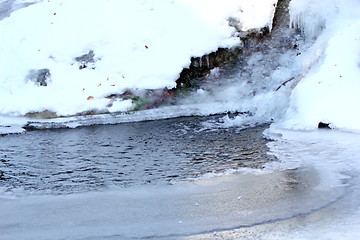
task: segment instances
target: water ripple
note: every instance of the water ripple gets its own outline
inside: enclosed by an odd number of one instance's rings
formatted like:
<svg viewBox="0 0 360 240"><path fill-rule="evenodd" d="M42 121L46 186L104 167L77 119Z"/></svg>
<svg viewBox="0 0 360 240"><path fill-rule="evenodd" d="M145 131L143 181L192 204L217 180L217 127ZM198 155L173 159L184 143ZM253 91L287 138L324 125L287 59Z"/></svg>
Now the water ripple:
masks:
<svg viewBox="0 0 360 240"><path fill-rule="evenodd" d="M241 130L234 128L199 131L202 122L210 118L181 118L150 122L133 123L108 126L97 126L75 129L49 130L29 132L22 135L5 136L0 138L0 183L5 191L20 189L33 193L44 193L63 194L93 190L99 190L112 186L125 187L142 184L154 184L160 182L179 181L200 176L207 173L216 173L241 167L260 168L267 162L273 160L272 156L267 155L267 140L263 138L262 132L266 126L260 126Z"/></svg>

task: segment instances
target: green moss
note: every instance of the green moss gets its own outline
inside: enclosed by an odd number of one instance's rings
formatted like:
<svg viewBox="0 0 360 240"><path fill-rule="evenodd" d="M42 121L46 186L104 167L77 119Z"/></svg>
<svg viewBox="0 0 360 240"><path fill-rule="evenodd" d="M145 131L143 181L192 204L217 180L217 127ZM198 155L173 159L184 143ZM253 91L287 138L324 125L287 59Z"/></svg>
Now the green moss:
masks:
<svg viewBox="0 0 360 240"><path fill-rule="evenodd" d="M144 107L147 103L147 100L145 98L138 96L134 96L136 97L132 97L131 99L134 105L134 107L129 111L138 111L144 109Z"/></svg>

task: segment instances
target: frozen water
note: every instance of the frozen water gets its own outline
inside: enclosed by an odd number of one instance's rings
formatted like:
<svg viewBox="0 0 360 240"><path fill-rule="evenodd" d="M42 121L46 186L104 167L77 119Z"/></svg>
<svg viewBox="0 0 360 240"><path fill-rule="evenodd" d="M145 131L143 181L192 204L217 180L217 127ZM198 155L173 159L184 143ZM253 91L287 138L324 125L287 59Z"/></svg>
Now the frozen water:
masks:
<svg viewBox="0 0 360 240"><path fill-rule="evenodd" d="M358 220L360 215L360 211L358 201L360 194L359 188L360 184L359 176L360 136L358 133L349 132L320 130L316 131L294 131L282 129L274 125L267 132L276 140L268 144L272 153L279 159L278 163L269 163L267 167L276 169L287 168L300 168L304 166L313 166L319 173L319 182L316 188L320 191L326 191L345 184L347 187L346 193L340 201L335 204L327 211L320 215L320 220L313 220L300 224L289 233L278 233L275 238L270 235L268 239L356 239L360 233L359 229L360 224ZM316 213L314 217L316 219Z"/></svg>
<svg viewBox="0 0 360 240"><path fill-rule="evenodd" d="M294 218L306 216L320 210L335 201L344 194L344 186L335 187L328 191L321 191L312 189L316 184L316 174L310 169L300 169L269 174L255 175L231 175L188 183L180 183L173 185L163 185L134 187L123 190L54 196L48 195L10 198L2 195L0 208L3 218L0 219L0 229L5 239L58 239L145 239L149 238L160 239L186 239L191 236L217 232L219 234L226 230L249 229L255 226L265 226L273 222L286 221ZM243 197L240 201L236 199L240 193ZM266 232L258 233L264 237Z"/></svg>

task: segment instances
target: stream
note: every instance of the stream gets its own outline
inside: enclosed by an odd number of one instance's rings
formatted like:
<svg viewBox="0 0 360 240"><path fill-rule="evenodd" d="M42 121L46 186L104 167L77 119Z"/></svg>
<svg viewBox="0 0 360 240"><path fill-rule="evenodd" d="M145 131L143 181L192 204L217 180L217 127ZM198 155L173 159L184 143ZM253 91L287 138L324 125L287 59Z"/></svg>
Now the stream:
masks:
<svg viewBox="0 0 360 240"><path fill-rule="evenodd" d="M278 142L265 138L264 132L270 126L264 125L221 128L222 116L206 117L191 117L113 125L102 125L65 129L31 131L23 134L4 136L0 138L0 185L0 239L178 239L270 239L275 226L279 225L287 231L292 227L307 223L319 213L326 220L330 214L338 214L345 198L354 199L359 193L354 182L356 178L349 173L344 177L330 176L333 180L340 179L335 183L327 179L322 170L316 164L308 163L287 166L270 151ZM276 151L281 158L281 148ZM285 144L281 144L285 149L289 150Z"/></svg>
<svg viewBox="0 0 360 240"><path fill-rule="evenodd" d="M244 129L240 128L210 129L206 127L206 122L216 122L218 117L195 117L122 124L118 125L84 127L75 129L49 130L28 132L21 135L12 135L0 138L0 170L2 187L9 191L22 188L25 192L38 193L63 194L106 189L112 186L125 187L147 184L169 183L198 177L208 173L220 173L230 169L237 169L241 167L262 168L265 162L271 161L275 158L267 154L268 149L266 145L268 141L262 136L265 125Z"/></svg>

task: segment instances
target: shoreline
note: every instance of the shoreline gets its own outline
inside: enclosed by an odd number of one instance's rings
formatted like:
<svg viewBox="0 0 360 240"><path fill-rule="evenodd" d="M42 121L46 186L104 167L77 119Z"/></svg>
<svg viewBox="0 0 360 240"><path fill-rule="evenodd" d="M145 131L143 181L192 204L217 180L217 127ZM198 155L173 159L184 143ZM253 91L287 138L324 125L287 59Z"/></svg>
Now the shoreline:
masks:
<svg viewBox="0 0 360 240"><path fill-rule="evenodd" d="M309 167L267 174L251 175L234 174L171 185L142 186L116 191L93 192L85 193L53 196L51 195L22 197L17 199L10 199L0 198L0 209L3 216L0 221L0 230L6 239L83 239L142 239L146 238L155 239L214 239L214 234L221 239L237 239L250 233L252 229L259 229L265 232L273 226L286 224L313 213L341 197L344 193L344 188L340 187L327 192L315 190L317 183L317 172Z"/></svg>

